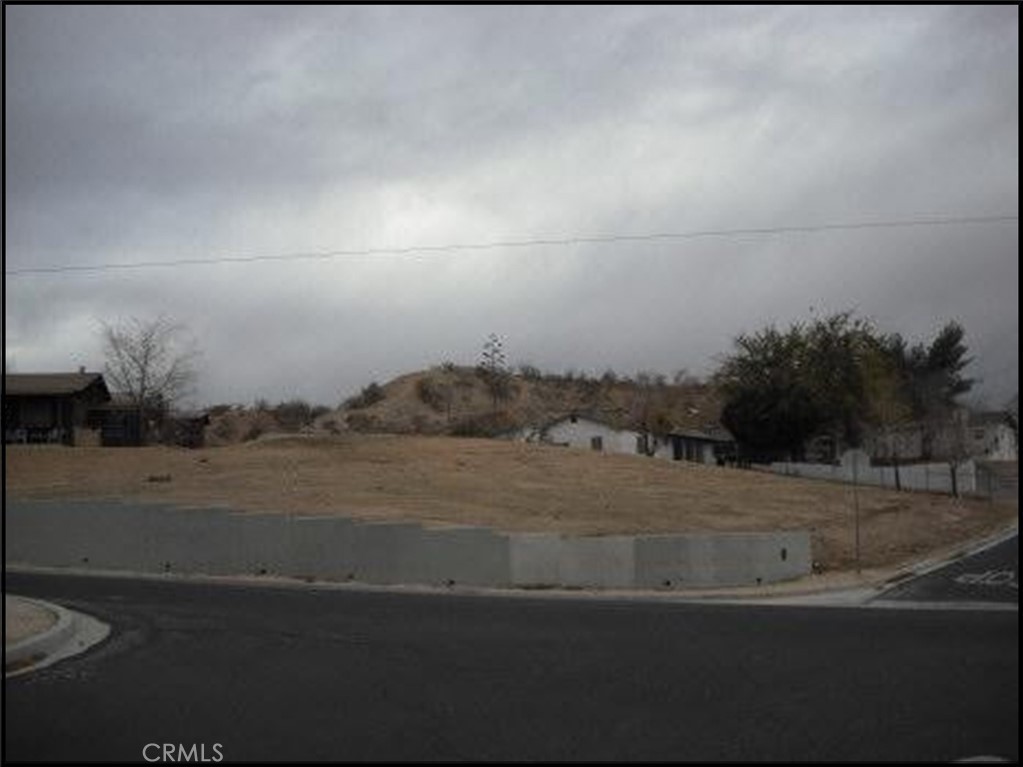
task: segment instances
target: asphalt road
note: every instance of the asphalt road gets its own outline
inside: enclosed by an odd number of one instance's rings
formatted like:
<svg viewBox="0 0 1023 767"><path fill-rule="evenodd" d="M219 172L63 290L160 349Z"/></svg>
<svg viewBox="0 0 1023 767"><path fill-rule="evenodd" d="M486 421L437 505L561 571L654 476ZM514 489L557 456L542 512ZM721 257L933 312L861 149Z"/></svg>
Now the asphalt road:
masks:
<svg viewBox="0 0 1023 767"><path fill-rule="evenodd" d="M1018 534L997 545L900 584L880 595L882 601L966 603L1018 603Z"/></svg>
<svg viewBox="0 0 1023 767"><path fill-rule="evenodd" d="M5 760L134 761L161 755L162 744L223 760L683 760L690 761L911 760L948 761L987 754L1018 760L1018 612L792 607L396 593L342 589L225 584L8 573L6 590L61 603L113 624L112 638L84 655L5 683Z"/></svg>

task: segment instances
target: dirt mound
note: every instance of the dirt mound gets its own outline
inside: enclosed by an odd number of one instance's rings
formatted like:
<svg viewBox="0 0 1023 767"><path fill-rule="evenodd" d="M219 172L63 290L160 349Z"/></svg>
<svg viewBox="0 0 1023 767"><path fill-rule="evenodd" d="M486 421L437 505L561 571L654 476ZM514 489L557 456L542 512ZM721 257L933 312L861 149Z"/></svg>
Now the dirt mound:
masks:
<svg viewBox="0 0 1023 767"><path fill-rule="evenodd" d="M541 424L571 413L585 414L621 428L669 430L673 428L701 430L718 423L722 405L721 397L711 385L692 381L674 384L654 375L622 380L608 373L599 379L577 374L552 375L533 371L507 376L497 380L479 368L446 365L398 377L384 386L372 384L330 416L333 422L355 431L400 434L487 436Z"/></svg>

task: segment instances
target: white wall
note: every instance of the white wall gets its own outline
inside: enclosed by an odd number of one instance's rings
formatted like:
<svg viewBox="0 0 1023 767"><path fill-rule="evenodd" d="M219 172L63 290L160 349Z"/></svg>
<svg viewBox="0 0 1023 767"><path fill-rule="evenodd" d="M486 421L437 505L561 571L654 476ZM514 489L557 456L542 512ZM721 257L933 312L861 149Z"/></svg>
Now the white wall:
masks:
<svg viewBox="0 0 1023 767"><path fill-rule="evenodd" d="M554 424L546 430L545 442L592 450L592 438L599 437L602 444L601 451L610 453L637 454L637 432L616 430L604 424L580 417L576 417L574 424L571 419L565 419Z"/></svg>
<svg viewBox="0 0 1023 767"><path fill-rule="evenodd" d="M968 427L966 439L970 455L982 460L1018 460L1018 451L1013 434L1008 425L999 423Z"/></svg>

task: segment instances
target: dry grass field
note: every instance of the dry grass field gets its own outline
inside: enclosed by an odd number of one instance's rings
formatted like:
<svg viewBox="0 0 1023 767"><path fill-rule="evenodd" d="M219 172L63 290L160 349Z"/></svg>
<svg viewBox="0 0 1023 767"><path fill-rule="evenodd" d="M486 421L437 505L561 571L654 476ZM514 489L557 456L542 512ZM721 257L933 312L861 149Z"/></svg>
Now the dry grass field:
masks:
<svg viewBox="0 0 1023 767"><path fill-rule="evenodd" d="M429 524L473 524L508 531L556 531L586 534L791 530L810 530L815 558L827 572L850 570L854 561L854 493L850 486L775 476L758 472L491 440L349 434L336 437L270 439L198 451L164 448L81 448L9 446L5 456L6 498L113 498L138 501L230 506L237 509L416 520ZM921 559L1011 526L1018 516L1017 505L918 493L898 493L860 487L857 493L861 524L861 566L882 569Z"/></svg>

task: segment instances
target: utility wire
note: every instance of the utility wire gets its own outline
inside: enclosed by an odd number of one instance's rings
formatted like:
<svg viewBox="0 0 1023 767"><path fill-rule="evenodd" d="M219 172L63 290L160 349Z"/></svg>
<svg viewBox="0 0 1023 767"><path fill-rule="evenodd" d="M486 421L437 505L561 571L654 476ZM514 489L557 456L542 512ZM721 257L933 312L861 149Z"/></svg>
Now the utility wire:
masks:
<svg viewBox="0 0 1023 767"><path fill-rule="evenodd" d="M32 267L3 271L6 277L49 274L222 264L327 259L344 257L385 256L488 250L502 248L549 247L585 244L602 244L716 237L767 236L794 233L812 233L833 231L962 225L1018 221L1018 215L992 215L918 219L904 219L867 222L851 222L810 225L731 229L719 229L625 235L584 236L438 245L427 245L396 248L376 248L281 254L203 258L189 258L154 261Z"/></svg>

